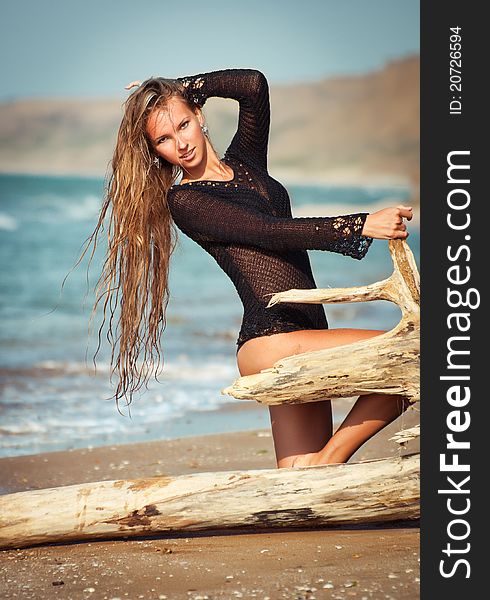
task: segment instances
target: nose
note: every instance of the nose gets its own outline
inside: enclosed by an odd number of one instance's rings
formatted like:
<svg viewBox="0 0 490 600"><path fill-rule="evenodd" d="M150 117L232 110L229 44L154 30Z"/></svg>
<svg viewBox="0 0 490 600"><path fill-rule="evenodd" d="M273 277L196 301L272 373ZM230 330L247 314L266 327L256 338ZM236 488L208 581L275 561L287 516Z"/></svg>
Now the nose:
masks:
<svg viewBox="0 0 490 600"><path fill-rule="evenodd" d="M178 151L185 150L188 144L188 143L184 138L181 133L178 133L176 136L176 144Z"/></svg>

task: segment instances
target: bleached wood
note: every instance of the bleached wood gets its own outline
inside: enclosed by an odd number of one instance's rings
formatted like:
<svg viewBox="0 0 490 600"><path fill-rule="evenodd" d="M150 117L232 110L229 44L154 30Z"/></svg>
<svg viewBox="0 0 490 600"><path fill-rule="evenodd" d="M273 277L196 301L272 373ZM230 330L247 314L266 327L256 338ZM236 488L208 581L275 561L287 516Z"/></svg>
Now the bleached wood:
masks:
<svg viewBox="0 0 490 600"><path fill-rule="evenodd" d="M388 439L402 445L406 443L411 440L415 439L420 436L420 425L416 425L416 426L402 430L398 432L393 436Z"/></svg>
<svg viewBox="0 0 490 600"><path fill-rule="evenodd" d="M19 548L40 544L108 538L134 537L158 533L203 531L211 530L333 526L338 525L376 523L419 518L419 454L347 464L298 468L202 473L172 477L161 477L133 480L107 481L17 493L0 496L0 548Z"/></svg>
<svg viewBox="0 0 490 600"><path fill-rule="evenodd" d="M267 405L312 402L321 399L335 399L375 393L405 395L412 403L420 400L419 367L420 298L419 275L413 255L405 240L389 240L389 249L394 265L394 271L388 279L365 286L333 289L291 290L274 294L269 303L269 307L279 302L318 303L358 302L384 299L396 303L401 309L402 317L397 326L382 335L348 345L297 354L280 359L271 367L253 375L240 377L230 386L222 390L222 394L228 394L239 399L252 399Z"/></svg>

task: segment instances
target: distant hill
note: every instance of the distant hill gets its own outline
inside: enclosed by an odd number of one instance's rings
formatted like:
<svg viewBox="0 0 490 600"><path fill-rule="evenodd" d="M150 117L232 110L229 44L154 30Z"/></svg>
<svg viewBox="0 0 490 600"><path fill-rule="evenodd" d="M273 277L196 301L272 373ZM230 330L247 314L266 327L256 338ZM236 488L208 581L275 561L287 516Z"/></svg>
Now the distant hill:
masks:
<svg viewBox="0 0 490 600"><path fill-rule="evenodd" d="M272 174L285 180L324 180L349 182L393 180L411 182L417 192L419 177L419 56L411 56L388 63L383 69L362 75L330 78L321 81L288 85L271 85L272 120L269 153ZM122 111L122 100L108 99L68 100L57 99L41 100L19 100L0 104L0 172L104 175L110 160ZM219 152L223 152L230 141L236 127L238 104L232 101L212 98L206 104L206 112L212 139Z"/></svg>

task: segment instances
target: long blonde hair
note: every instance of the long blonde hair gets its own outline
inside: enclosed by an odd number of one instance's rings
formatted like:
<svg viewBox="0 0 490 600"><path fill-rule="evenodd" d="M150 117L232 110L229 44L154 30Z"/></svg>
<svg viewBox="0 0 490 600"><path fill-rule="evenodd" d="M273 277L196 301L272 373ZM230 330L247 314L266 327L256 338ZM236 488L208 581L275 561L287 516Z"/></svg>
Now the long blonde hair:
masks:
<svg viewBox="0 0 490 600"><path fill-rule="evenodd" d="M165 313L169 299L169 262L177 242L177 232L168 208L167 195L170 186L175 183L181 171L180 167L169 163L153 152L146 131L147 119L153 109L164 107L171 97L178 96L195 112L196 106L185 96L185 88L177 81L160 78L151 78L142 83L126 100L103 202L97 226L90 237L88 246L95 240L90 262L96 249L97 236L110 209L107 252L102 272L96 287L96 298L91 317L91 321L100 302L105 296L103 320L99 330L99 341L94 361L100 348L100 335L106 321L107 306L111 313L107 338L112 346L111 365L111 383L113 373L118 370L119 380L114 396L119 411L119 399L125 397L127 405L131 403L133 393L148 383L154 364L154 351L158 358L155 371L155 380L161 363L161 337L166 325ZM120 336L115 341L113 330L114 311L120 305L120 316L116 326L116 332L120 329ZM142 365L138 366L137 360L142 354ZM114 360L117 342L120 350Z"/></svg>

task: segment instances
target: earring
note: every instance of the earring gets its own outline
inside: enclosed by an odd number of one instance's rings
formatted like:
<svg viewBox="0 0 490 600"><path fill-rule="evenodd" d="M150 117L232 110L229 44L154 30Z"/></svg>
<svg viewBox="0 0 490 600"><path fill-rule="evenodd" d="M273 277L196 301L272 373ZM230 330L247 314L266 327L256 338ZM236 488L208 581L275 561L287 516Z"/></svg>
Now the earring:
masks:
<svg viewBox="0 0 490 600"><path fill-rule="evenodd" d="M158 157L155 156L152 161L152 165L159 166L160 162Z"/></svg>
<svg viewBox="0 0 490 600"><path fill-rule="evenodd" d="M204 135L207 135L208 133L208 127L204 124L205 125L201 125L201 129Z"/></svg>

